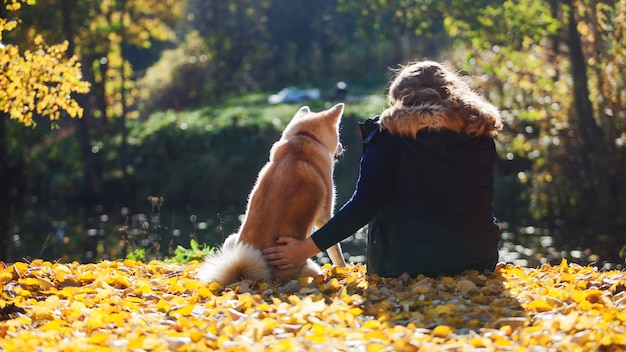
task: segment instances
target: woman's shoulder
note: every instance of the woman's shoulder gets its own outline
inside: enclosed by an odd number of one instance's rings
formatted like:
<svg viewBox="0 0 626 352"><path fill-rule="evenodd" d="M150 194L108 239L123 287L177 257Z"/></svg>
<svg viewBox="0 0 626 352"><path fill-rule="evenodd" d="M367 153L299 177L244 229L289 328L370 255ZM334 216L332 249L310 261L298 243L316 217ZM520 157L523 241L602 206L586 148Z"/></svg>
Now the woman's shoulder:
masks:
<svg viewBox="0 0 626 352"><path fill-rule="evenodd" d="M374 129L365 137L363 141L364 145L388 145L394 143L398 140L402 139L400 136L394 135L387 130L383 128L379 128Z"/></svg>

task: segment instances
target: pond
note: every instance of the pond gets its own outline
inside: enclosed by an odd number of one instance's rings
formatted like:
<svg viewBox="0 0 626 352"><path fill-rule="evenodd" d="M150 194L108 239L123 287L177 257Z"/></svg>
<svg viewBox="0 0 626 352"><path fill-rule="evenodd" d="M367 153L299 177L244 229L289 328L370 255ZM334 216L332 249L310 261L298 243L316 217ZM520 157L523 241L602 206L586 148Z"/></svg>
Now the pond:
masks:
<svg viewBox="0 0 626 352"><path fill-rule="evenodd" d="M607 269L625 269L624 262L619 259L619 250L614 243L614 239L607 236L596 238L597 247L591 248L580 246L573 246L559 236L558 232L529 226L509 229L507 223L501 223L503 226L499 248L500 261L514 264L519 266L535 268L547 263L554 265L559 264L564 257L570 262L582 265L592 265ZM362 230L342 242L342 248L350 262L365 262L365 251L367 240L366 232ZM328 256L323 254L318 256L318 261L322 263L329 262Z"/></svg>
<svg viewBox="0 0 626 352"><path fill-rule="evenodd" d="M32 214L25 213L21 223L25 226L14 226L10 240L8 261L31 260L35 258L66 261L95 261L105 259L113 260L125 257L134 248L144 247L153 258L156 243L164 255L178 246L189 248L189 243L192 238L202 244L217 246L240 225L240 209L230 209L224 212L204 211L194 211L192 206L177 206L181 211L153 211L149 213L131 214L127 207L118 207L116 212L107 212L104 207L96 207L94 214L85 220L85 209L65 205L63 210L35 207ZM594 236L583 243L572 244L572 238L579 239L585 236L564 236L561 230L529 226L513 226L501 220L500 260L524 267L538 267L545 263L558 264L562 258L583 265L591 264L608 269L624 269L624 261L618 256L621 246L616 238L609 236ZM365 262L367 235L363 229L342 242L344 254L349 262ZM322 264L330 261L324 252L317 256L316 261ZM92 247L91 257L84 255L88 247ZM133 246L123 246L130 242Z"/></svg>

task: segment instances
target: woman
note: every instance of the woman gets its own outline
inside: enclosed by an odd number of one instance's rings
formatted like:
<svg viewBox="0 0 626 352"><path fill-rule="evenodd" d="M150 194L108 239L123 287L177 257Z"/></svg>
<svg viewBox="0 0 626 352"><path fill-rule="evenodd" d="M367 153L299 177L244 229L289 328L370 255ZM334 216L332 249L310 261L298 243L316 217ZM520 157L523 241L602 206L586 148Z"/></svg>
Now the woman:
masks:
<svg viewBox="0 0 626 352"><path fill-rule="evenodd" d="M412 63L398 70L389 88L388 97L389 107L378 116L365 122L361 127L364 138L364 150L356 189L351 198L328 223L305 240L295 240L289 237L280 237L276 239L277 246L266 249L263 254L269 264L281 269L288 269L304 263L306 259L346 238L368 223L367 272L385 277L396 277L406 272L413 277L421 273L431 276L439 274L453 275L469 269L493 270L498 260L499 227L493 215L493 171L497 156L493 138L502 127L499 112L494 106L470 89L461 77L437 62L422 61Z"/></svg>

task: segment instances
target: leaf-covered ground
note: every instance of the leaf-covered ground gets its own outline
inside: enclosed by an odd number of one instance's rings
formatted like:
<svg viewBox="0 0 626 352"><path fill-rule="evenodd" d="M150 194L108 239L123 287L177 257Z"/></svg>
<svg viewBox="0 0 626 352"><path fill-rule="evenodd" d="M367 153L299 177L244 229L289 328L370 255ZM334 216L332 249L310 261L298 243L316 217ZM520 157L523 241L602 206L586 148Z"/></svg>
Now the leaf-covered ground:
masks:
<svg viewBox="0 0 626 352"><path fill-rule="evenodd" d="M531 269L508 265L490 273L469 272L465 275L433 279L426 277L387 279L366 276L364 267L358 264L337 270L326 264L324 275L280 285L243 281L224 288L216 283L205 285L194 278L197 262L187 265L153 261L146 264L129 260L91 264L57 264L37 260L29 264L0 265L0 351L198 351L211 350L248 351L295 351L314 350L337 351L438 351L443 349L455 351L483 350L522 351L530 350L583 351L595 350L618 351L626 349L626 277L624 271L603 271L564 262L560 265Z"/></svg>

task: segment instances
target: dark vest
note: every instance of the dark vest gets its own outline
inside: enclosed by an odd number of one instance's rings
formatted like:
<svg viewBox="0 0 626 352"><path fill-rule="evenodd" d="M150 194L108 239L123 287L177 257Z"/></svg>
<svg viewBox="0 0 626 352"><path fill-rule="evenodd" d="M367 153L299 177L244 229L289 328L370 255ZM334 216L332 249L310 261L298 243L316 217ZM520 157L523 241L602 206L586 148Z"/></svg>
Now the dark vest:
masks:
<svg viewBox="0 0 626 352"><path fill-rule="evenodd" d="M400 144L393 188L379 211L369 224L367 265L368 273L388 277L396 277L406 272L413 277L421 273L431 276L439 274L453 275L469 269L493 269L498 259L499 227L493 215L493 171L497 156L493 139L489 137L472 137L447 131L437 132L421 132L414 138L391 137ZM377 125L369 120L362 125L362 133L364 137L364 151L380 132Z"/></svg>

